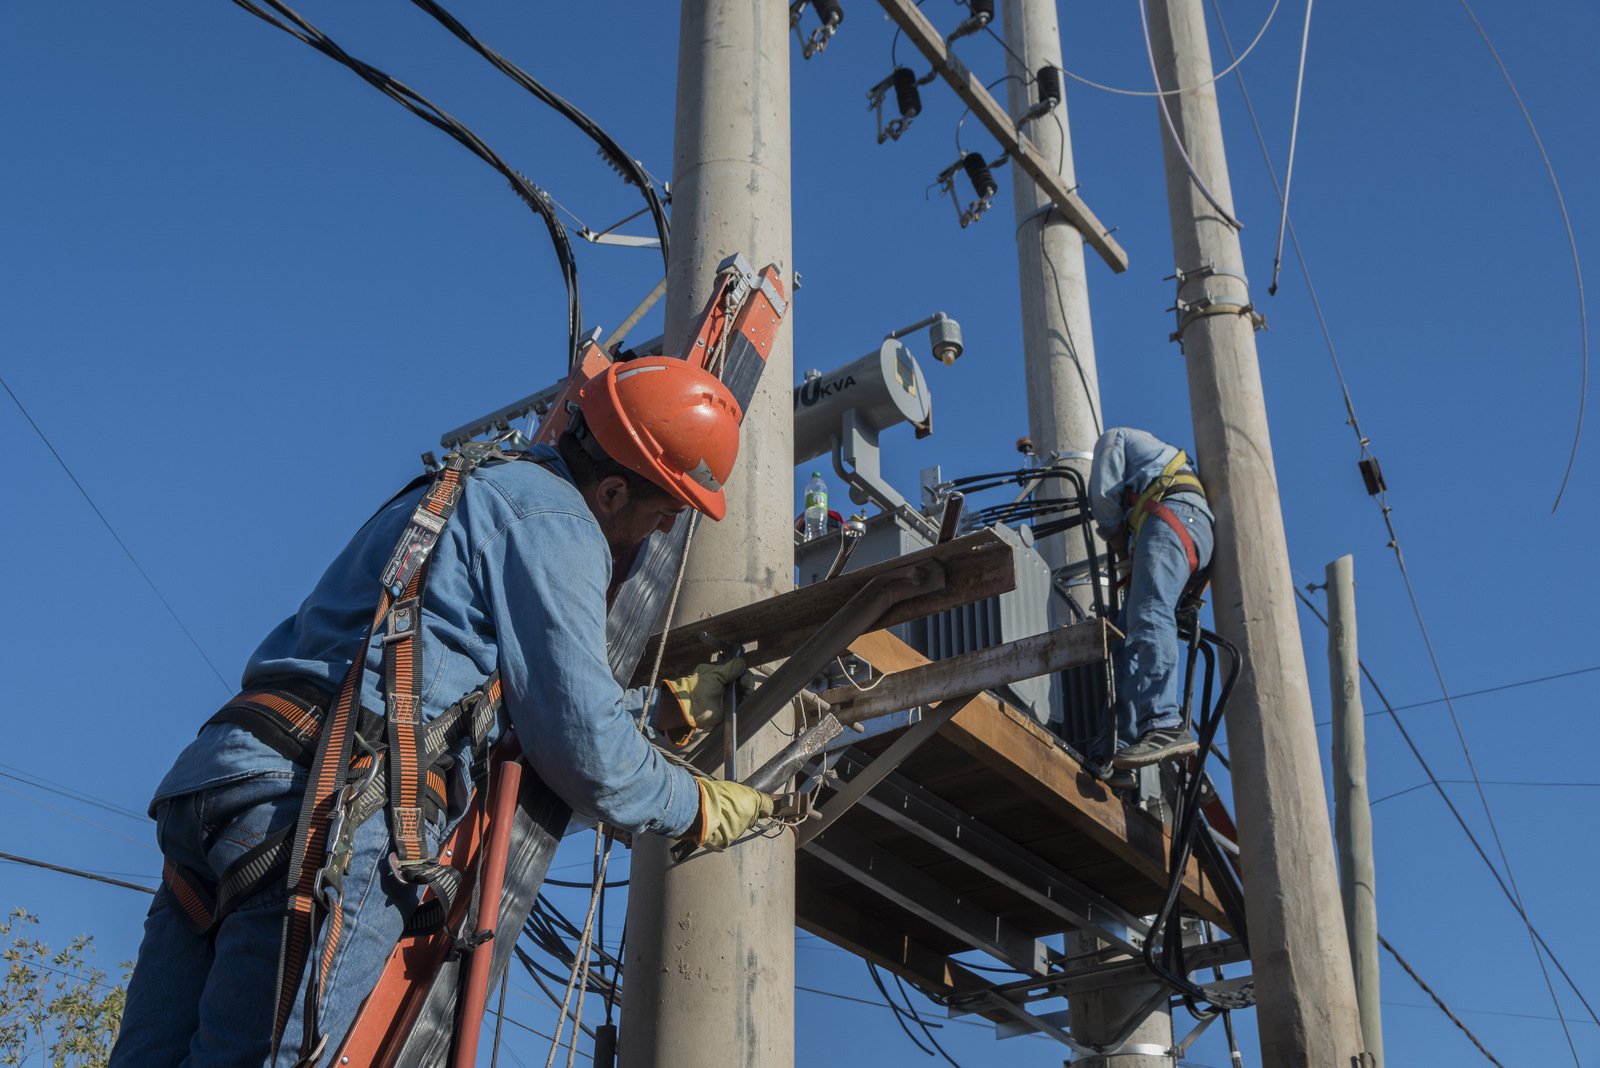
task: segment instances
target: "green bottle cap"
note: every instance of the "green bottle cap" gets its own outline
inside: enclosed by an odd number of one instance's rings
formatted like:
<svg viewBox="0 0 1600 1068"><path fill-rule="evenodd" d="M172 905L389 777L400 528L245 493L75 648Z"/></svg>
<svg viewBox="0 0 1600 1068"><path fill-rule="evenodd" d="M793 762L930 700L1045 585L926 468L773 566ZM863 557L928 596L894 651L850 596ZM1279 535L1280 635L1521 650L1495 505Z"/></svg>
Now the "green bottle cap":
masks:
<svg viewBox="0 0 1600 1068"><path fill-rule="evenodd" d="M820 472L814 471L811 473L811 477L816 478L820 478Z"/></svg>

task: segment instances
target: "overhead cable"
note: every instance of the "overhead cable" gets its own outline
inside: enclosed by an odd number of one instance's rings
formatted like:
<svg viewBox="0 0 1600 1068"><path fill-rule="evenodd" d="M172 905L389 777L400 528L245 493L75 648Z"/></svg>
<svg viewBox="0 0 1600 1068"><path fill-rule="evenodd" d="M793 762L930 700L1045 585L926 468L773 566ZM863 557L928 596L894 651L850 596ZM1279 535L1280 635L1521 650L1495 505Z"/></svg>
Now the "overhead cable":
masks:
<svg viewBox="0 0 1600 1068"><path fill-rule="evenodd" d="M1465 1034L1490 1062L1500 1068L1505 1068L1487 1049L1483 1044L1416 972L1412 967L1381 934L1377 934L1378 941L1396 960L1407 973L1461 1031Z"/></svg>
<svg viewBox="0 0 1600 1068"><path fill-rule="evenodd" d="M1361 672L1385 708L1404 741L1452 815L1510 903L1527 926L1530 934L1555 966L1596 1024L1600 1026L1600 1018L1547 942L1528 916L1519 898L1514 895L1499 871L1472 831L1424 757L1365 663L1358 661ZM1303 592L1295 587L1295 594L1326 628L1329 622ZM1561 1009L1558 999L1556 1005L1559 1014Z"/></svg>
<svg viewBox="0 0 1600 1068"><path fill-rule="evenodd" d="M1166 128L1191 179L1203 196L1235 231L1242 230L1242 225L1230 212L1223 208L1198 174L1178 134L1166 99L1167 93L1161 90L1161 82L1155 59L1147 14L1144 3L1140 0L1138 4L1146 49L1157 97Z"/></svg>
<svg viewBox="0 0 1600 1068"><path fill-rule="evenodd" d="M1562 1023L1574 1060L1578 1062L1577 1051L1564 1017L1563 1010L1540 951L1541 947L1575 991L1592 1017L1600 1024L1600 1018L1589 1005L1535 928L1524 907L1512 868L1484 792L1447 686L1413 587L1392 519L1392 511L1387 502L1387 490L1380 485L1379 491L1374 497L1380 508L1385 525L1390 537L1388 545L1393 551L1422 636L1445 702L1451 716L1459 743L1467 760L1468 769L1477 787L1477 792L1502 862L1506 869L1506 881L1502 881L1499 871L1488 858L1443 790L1402 727L1401 732L1440 793L1493 873L1525 924L1540 968L1558 1015L1563 1017ZM1361 431L1351 396L1331 340L1331 336L1313 287L1301 247L1285 212L1284 219L1295 245L1297 255L1333 362L1348 416L1348 421L1356 435L1363 459L1370 457L1369 441ZM1281 201L1286 200L1286 190L1279 185L1267 146L1240 72L1236 70L1235 74L1275 189ZM1215 0L1211 2L1230 55L1232 50L1220 8ZM1309 601L1296 588L1296 594L1310 606ZM1400 727L1400 720L1390 712L1395 724Z"/></svg>
<svg viewBox="0 0 1600 1068"><path fill-rule="evenodd" d="M552 241L567 290L568 304L568 368L577 366L582 320L575 261L569 239L544 191L511 167L471 130L417 92L381 70L354 57L281 0L260 0L271 9L270 13L254 0L232 0L236 5L345 66L407 110L452 137L504 176L518 195L544 220Z"/></svg>
<svg viewBox="0 0 1600 1068"><path fill-rule="evenodd" d="M1459 0L1460 5L1468 15L1497 65L1521 112L1537 146L1551 182L1564 223L1573 260L1577 288L1582 345L1582 364L1578 416L1571 453L1551 511L1555 512L1562 498L1575 462L1585 413L1589 356L1586 305L1578 250L1570 217L1550 159L1531 116L1504 63L1481 23L1466 0Z"/></svg>
<svg viewBox="0 0 1600 1068"><path fill-rule="evenodd" d="M147 843L75 814L10 787L0 786L0 790L30 801L36 804L74 819L123 839L153 852L160 852Z"/></svg>
<svg viewBox="0 0 1600 1068"><path fill-rule="evenodd" d="M146 813L137 811L96 796L72 789L62 784L1 762L0 767L11 771L0 771L0 776L77 801L147 824L154 822Z"/></svg>
<svg viewBox="0 0 1600 1068"><path fill-rule="evenodd" d="M504 74L573 123L596 143L605 157L623 176L626 181L640 189L656 226L663 262L667 262L669 243L669 224L653 181L638 162L618 145L609 134L581 110L543 85L521 68L479 40L435 0L412 0L420 7Z"/></svg>
<svg viewBox="0 0 1600 1068"><path fill-rule="evenodd" d="M81 878L117 886L153 895L156 891L154 888L51 863L36 859L4 852L0 852L0 860L37 867L75 876Z"/></svg>
<svg viewBox="0 0 1600 1068"><path fill-rule="evenodd" d="M1272 278L1268 288L1269 296L1275 295L1278 287L1285 231L1288 217L1288 207L1291 187L1307 53L1313 0L1307 0L1302 42L1297 79L1290 141L1281 201L1280 225L1277 236Z"/></svg>
<svg viewBox="0 0 1600 1068"><path fill-rule="evenodd" d="M1169 90L1145 91L1123 89L1096 82L1075 73L1063 67L1056 67L1062 74L1092 88L1119 95L1139 97L1173 96L1205 88L1230 73L1243 62L1261 40L1280 6L1282 0L1275 0L1260 30L1248 46L1227 68L1196 85ZM1015 58L1025 67L1027 66L992 28L985 26L986 30Z"/></svg>
<svg viewBox="0 0 1600 1068"><path fill-rule="evenodd" d="M0 383L78 490L191 644L199 654L230 696L236 691L230 686L189 629L117 532L9 385L0 377Z"/></svg>

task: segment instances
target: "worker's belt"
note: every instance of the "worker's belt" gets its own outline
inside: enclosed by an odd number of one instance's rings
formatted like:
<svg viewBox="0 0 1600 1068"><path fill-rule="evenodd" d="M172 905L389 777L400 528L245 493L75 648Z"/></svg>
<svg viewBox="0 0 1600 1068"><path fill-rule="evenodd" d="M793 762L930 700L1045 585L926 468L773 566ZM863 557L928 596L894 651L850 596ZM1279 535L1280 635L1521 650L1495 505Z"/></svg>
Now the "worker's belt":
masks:
<svg viewBox="0 0 1600 1068"><path fill-rule="evenodd" d="M1158 503L1166 497L1182 492L1196 493L1203 499L1205 495L1204 488L1183 450L1178 450L1176 454L1164 467L1160 475L1150 480L1144 491L1131 500L1127 522L1132 539L1136 541L1145 522L1151 514L1157 514L1149 505Z"/></svg>

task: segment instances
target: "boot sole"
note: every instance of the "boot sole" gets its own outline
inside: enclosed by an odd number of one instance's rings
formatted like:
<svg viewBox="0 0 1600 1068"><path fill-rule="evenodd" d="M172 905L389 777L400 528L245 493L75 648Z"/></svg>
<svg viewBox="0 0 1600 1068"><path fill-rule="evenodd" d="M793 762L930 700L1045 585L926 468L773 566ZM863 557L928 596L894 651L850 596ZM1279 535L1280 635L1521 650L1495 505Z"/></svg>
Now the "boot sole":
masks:
<svg viewBox="0 0 1600 1068"><path fill-rule="evenodd" d="M1169 760L1174 760L1197 753L1199 749L1198 742L1191 738L1175 742L1161 749L1135 755L1117 754L1113 761L1113 767L1124 770L1130 770L1139 768Z"/></svg>

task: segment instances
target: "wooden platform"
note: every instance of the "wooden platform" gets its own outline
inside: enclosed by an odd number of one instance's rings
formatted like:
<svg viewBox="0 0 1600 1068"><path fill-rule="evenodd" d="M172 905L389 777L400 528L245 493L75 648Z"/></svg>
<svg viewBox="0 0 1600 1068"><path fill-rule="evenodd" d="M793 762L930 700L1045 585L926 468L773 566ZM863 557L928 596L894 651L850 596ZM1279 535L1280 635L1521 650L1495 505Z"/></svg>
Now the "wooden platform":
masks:
<svg viewBox="0 0 1600 1068"><path fill-rule="evenodd" d="M1061 747L1055 737L1029 717L987 695L978 696L899 766L897 776L987 828L1040 862L1137 917L1155 912L1165 892L1168 834L1159 820L1108 791ZM991 982L947 958L973 947L971 938L952 935L949 916L930 922L923 907L897 903L891 883L900 878L959 913L963 908L1019 955L1019 938L1033 940L1069 929L1060 914L931 842L931 836L880 815L896 779L877 790L877 805L855 805L817 840L802 849L797 868L797 925L937 992L953 994L986 986ZM892 672L927 663L926 659L884 630L859 638L850 648L879 672ZM1182 897L1185 907L1226 930L1230 926L1215 889L1192 861ZM855 748L868 758L890 746L900 731L863 739ZM867 865L865 879L840 861L841 853ZM838 845L827 845L838 828Z"/></svg>

